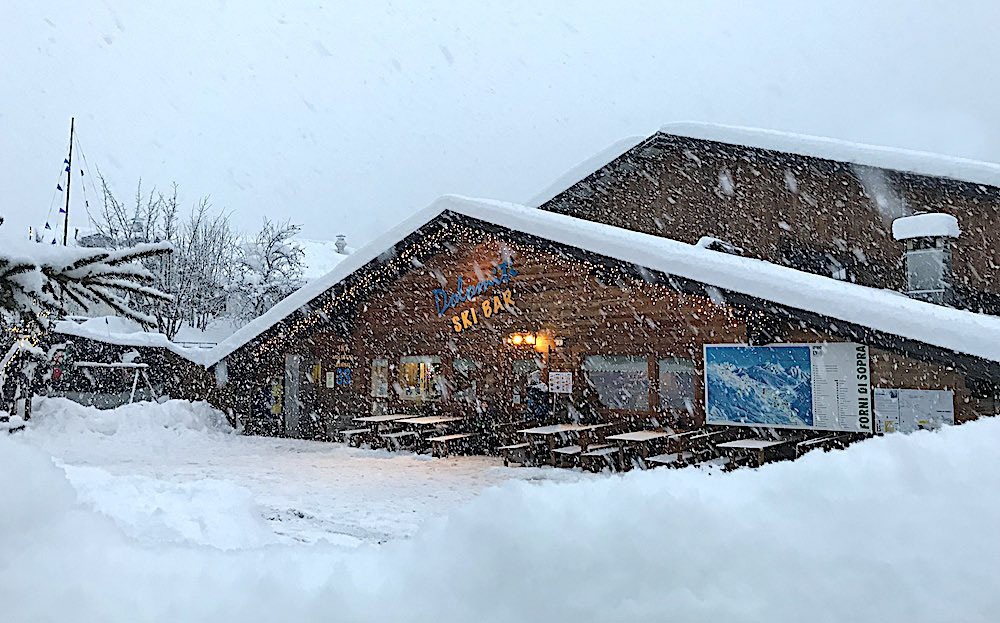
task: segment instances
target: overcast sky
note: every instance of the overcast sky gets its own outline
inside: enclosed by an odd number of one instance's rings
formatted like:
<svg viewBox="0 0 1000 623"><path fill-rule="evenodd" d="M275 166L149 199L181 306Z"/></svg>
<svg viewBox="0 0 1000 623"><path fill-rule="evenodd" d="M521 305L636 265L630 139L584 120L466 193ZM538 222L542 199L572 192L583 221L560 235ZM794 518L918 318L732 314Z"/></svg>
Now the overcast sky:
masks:
<svg viewBox="0 0 1000 623"><path fill-rule="evenodd" d="M1000 162L999 2L813 1L491 2L267 2L254 0L169 2L47 0L43 2L8 2L0 13L0 214L8 218L7 236L45 222L68 141L69 118L75 114L81 143L92 173L99 167L121 195L133 194L137 180L163 187L178 181L187 205L203 194L232 213L240 228L256 228L264 216L287 217L304 226L307 238L329 238L344 232L356 246L447 192L524 202L570 167L624 136L651 133L667 121L696 120L771 128ZM74 193L74 225L86 225L82 193Z"/></svg>

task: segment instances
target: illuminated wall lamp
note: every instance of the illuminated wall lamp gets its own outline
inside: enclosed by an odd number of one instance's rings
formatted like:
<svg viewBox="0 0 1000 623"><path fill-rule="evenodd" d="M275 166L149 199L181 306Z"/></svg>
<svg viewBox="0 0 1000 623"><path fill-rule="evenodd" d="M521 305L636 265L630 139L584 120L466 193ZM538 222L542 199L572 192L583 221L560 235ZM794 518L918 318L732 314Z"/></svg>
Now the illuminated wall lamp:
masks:
<svg viewBox="0 0 1000 623"><path fill-rule="evenodd" d="M517 333L513 333L506 338L506 343L515 346L534 345L536 342L536 337L534 333L526 332L522 333L517 331Z"/></svg>

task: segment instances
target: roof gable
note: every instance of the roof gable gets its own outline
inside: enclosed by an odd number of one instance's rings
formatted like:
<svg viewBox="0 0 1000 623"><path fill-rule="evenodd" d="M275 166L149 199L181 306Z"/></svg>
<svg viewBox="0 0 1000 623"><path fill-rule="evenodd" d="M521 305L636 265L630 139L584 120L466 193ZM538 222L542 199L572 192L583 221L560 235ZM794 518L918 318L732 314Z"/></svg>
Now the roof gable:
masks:
<svg viewBox="0 0 1000 623"><path fill-rule="evenodd" d="M919 342L994 361L1000 361L1000 318L916 301L896 292L857 285L750 258L731 255L660 237L513 204L446 195L346 258L327 275L301 288L205 354L204 365L214 365L321 295L445 212L449 212L667 274L895 335Z"/></svg>
<svg viewBox="0 0 1000 623"><path fill-rule="evenodd" d="M657 132L647 137L628 137L617 142L570 169L528 201L529 205L537 207L549 202L572 187L613 164L622 157L660 135L676 136L699 141L719 143L856 165L921 176L996 187L1000 187L1000 164L991 163L925 152L856 143L836 139L739 126L694 122L677 122L662 126Z"/></svg>

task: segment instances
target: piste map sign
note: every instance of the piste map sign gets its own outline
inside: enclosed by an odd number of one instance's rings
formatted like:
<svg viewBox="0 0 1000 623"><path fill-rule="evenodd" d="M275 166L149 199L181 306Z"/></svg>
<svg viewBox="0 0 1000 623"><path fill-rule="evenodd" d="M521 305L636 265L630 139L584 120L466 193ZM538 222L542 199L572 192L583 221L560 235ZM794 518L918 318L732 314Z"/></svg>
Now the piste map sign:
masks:
<svg viewBox="0 0 1000 623"><path fill-rule="evenodd" d="M734 425L858 432L872 432L873 419L868 348L864 345L849 343L817 343L813 344L786 344L770 346L751 346L735 344L705 345L705 398L707 424Z"/></svg>

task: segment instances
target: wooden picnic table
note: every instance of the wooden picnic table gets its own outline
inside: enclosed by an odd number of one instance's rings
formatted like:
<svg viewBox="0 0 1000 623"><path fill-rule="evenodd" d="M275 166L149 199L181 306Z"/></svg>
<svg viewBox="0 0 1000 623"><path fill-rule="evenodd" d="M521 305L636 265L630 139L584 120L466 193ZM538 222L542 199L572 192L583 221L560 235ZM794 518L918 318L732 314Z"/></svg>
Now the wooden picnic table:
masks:
<svg viewBox="0 0 1000 623"><path fill-rule="evenodd" d="M585 451L589 443L588 433L593 431L611 425L609 424L598 424L586 425L580 424L564 423L523 429L518 431L526 436L532 435L544 437L547 443L550 456L550 464L555 465L557 461L555 456L556 442L562 435L573 434L579 434L578 444Z"/></svg>
<svg viewBox="0 0 1000 623"><path fill-rule="evenodd" d="M395 420L395 422L420 426L436 426L442 424L463 420L465 419L464 417L454 416L422 416L418 417L407 417L403 419Z"/></svg>
<svg viewBox="0 0 1000 623"><path fill-rule="evenodd" d="M400 414L384 414L382 415L377 415L356 417L351 421L367 423L380 423L391 422L408 418L413 417L412 415Z"/></svg>
<svg viewBox="0 0 1000 623"><path fill-rule="evenodd" d="M755 439L741 439L716 444L716 448L724 451L731 450L748 450L755 461L757 468L764 464L764 453L765 449L786 444L789 444L788 440L779 441L777 440Z"/></svg>
<svg viewBox="0 0 1000 623"><path fill-rule="evenodd" d="M642 430L608 436L606 440L629 442L642 443L671 436L673 433L661 431L649 430Z"/></svg>
<svg viewBox="0 0 1000 623"><path fill-rule="evenodd" d="M370 429L370 434L373 441L379 437L383 437L383 433L389 432L393 429L390 426L387 430L383 430L383 428L400 420L414 416L407 414L381 414L383 415L362 416L353 418L352 421L368 425Z"/></svg>
<svg viewBox="0 0 1000 623"><path fill-rule="evenodd" d="M681 434L669 431L651 430L639 430L609 436L605 439L618 443L619 463L626 470L628 466L625 448L627 445L633 447L640 460L639 465L646 468L645 463L650 454L661 450L654 450L654 446L651 442L659 440L666 440L679 439ZM658 448L663 444L657 444Z"/></svg>

